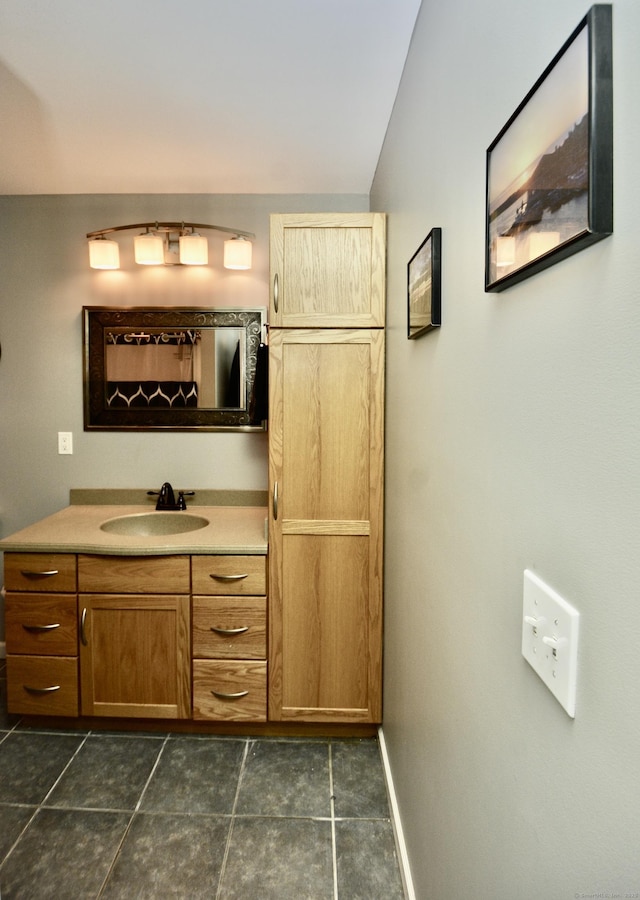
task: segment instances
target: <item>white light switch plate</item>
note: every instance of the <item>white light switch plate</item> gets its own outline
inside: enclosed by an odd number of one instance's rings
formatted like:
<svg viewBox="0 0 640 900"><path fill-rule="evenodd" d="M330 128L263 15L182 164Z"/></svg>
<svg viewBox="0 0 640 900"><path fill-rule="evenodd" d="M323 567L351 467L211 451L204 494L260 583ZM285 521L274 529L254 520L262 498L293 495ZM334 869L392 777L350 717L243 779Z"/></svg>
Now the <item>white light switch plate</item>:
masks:
<svg viewBox="0 0 640 900"><path fill-rule="evenodd" d="M522 654L570 716L575 718L576 681L577 677L577 651L579 620L579 612L529 569L524 571L522 642Z"/></svg>

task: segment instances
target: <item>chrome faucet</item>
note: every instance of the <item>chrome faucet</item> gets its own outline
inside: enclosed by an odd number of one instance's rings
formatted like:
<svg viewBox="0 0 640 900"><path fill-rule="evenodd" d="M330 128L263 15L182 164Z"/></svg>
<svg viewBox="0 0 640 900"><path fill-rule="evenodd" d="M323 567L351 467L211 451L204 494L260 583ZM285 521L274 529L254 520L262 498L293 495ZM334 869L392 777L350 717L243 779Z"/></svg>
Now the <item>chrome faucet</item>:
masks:
<svg viewBox="0 0 640 900"><path fill-rule="evenodd" d="M177 500L176 501L174 490L172 486L169 482L165 482L159 491L147 491L148 495L159 496L156 505L156 510L160 511L177 510L187 510L185 497L194 495L195 491L179 491Z"/></svg>

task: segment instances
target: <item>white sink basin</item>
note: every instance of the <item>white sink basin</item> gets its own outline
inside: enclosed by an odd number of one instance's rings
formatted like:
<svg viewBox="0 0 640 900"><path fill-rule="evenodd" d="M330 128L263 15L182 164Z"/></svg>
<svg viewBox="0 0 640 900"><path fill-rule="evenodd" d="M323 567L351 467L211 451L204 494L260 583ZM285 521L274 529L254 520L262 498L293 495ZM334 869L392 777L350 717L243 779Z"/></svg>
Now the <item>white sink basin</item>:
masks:
<svg viewBox="0 0 640 900"><path fill-rule="evenodd" d="M167 512L158 511L127 515L106 520L100 526L101 530L112 534L135 536L159 536L180 534L198 530L209 525L209 520L201 516L180 511L174 512Z"/></svg>

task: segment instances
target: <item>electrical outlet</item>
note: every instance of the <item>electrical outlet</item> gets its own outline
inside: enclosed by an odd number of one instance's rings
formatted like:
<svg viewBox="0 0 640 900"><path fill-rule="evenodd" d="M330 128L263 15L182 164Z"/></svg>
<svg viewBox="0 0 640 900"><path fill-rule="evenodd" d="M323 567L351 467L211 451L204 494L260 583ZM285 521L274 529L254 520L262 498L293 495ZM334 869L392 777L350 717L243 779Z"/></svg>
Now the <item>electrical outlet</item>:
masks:
<svg viewBox="0 0 640 900"><path fill-rule="evenodd" d="M73 454L73 434L70 432L58 432L58 454Z"/></svg>
<svg viewBox="0 0 640 900"><path fill-rule="evenodd" d="M527 661L571 717L575 718L575 708L577 669L577 652L579 612L530 570L525 570L524 578L522 639L522 654Z"/></svg>

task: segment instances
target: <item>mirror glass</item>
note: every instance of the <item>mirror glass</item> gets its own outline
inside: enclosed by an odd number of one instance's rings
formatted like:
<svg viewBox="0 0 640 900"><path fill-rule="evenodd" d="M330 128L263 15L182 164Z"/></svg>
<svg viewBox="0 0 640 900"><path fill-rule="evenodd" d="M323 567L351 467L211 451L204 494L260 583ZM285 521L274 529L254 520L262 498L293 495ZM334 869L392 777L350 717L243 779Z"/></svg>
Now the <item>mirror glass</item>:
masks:
<svg viewBox="0 0 640 900"><path fill-rule="evenodd" d="M84 389L85 429L148 430L156 429L173 430L197 429L208 430L264 430L266 423L266 349L262 343L264 309L140 308L84 307Z"/></svg>

